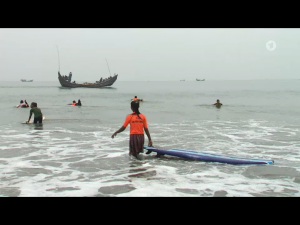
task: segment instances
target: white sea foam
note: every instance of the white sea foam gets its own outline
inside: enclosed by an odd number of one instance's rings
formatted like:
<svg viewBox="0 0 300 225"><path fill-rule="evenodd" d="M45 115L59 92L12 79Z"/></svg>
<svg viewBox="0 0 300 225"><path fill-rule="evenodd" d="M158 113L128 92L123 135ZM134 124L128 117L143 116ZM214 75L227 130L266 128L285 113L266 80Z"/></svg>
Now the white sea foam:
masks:
<svg viewBox="0 0 300 225"><path fill-rule="evenodd" d="M259 196L299 196L300 185L294 181L300 169L299 164L300 142L296 139L290 142L286 137L293 138L299 136L299 129L295 127L289 127L277 126L266 121L247 120L238 122L201 120L195 122L187 120L168 124L152 123L150 129L154 145L166 149L175 147L214 153L227 154L258 158L271 158L275 160L275 165L288 165L296 171L292 172L284 172L288 178L283 179L281 175L276 173L269 177L267 173L256 173L251 171L251 166L241 166L200 162L168 156L156 158L152 155L144 155L144 160L140 161L128 156L129 148L129 129L119 134L112 140L111 135L115 130L108 126L97 127L89 126L87 131L78 131L72 128L54 127L42 130L29 130L32 128L25 128L29 131L4 129L0 133L4 140L0 145L0 168L2 172L0 176L0 196L7 196L149 196ZM148 139L145 135L145 145ZM257 167L264 171L263 167ZM281 135L276 135L278 131ZM271 164L268 168L272 168Z"/></svg>

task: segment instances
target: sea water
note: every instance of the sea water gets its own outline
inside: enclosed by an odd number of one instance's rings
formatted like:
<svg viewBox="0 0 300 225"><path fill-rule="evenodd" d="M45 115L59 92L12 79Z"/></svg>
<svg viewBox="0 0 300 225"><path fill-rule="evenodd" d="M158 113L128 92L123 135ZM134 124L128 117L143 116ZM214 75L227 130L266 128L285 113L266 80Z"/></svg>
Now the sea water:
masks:
<svg viewBox="0 0 300 225"><path fill-rule="evenodd" d="M44 82L0 82L1 103L0 108L0 196L55 196L59 197L68 196L109 196L114 197L141 196L150 197L163 196L190 197L223 196L231 197L254 196L300 196L300 108L299 104L300 90L300 80L196 81L117 81L109 88L62 88L58 81ZM177 148L255 158L271 159L275 161L274 165L236 165L198 161L169 156L156 157L154 152L149 155L142 154L142 161L129 156L129 126L112 140L111 135L122 126L126 116L131 113L130 102L134 95L145 100L140 103L140 112L146 115L154 147L165 149ZM20 101L26 99L29 104L36 101L46 118L42 126L21 123L28 119L30 108L16 108ZM83 102L81 107L67 105L79 99ZM220 109L212 105L218 98L223 105ZM149 143L145 134L145 146Z"/></svg>

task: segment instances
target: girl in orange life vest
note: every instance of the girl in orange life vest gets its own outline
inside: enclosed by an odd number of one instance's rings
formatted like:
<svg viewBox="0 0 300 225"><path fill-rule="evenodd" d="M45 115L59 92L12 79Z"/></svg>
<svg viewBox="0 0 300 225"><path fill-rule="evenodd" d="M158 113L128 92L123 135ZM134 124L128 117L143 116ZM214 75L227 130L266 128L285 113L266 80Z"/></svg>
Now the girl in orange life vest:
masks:
<svg viewBox="0 0 300 225"><path fill-rule="evenodd" d="M136 96L131 100L134 101L143 101L143 99L136 98L138 97Z"/></svg>
<svg viewBox="0 0 300 225"><path fill-rule="evenodd" d="M74 100L72 104L74 107L76 105L76 101Z"/></svg>
<svg viewBox="0 0 300 225"><path fill-rule="evenodd" d="M130 130L129 151L129 155L132 155L138 159L138 157L139 153L143 153L144 151L144 130L148 138L148 146L152 148L152 142L150 134L148 129L146 116L140 113L139 110L139 102L137 101L132 101L131 104L131 109L134 113L127 115L127 116L122 127L114 133L111 137L113 138L119 133L125 130L128 124L130 123Z"/></svg>

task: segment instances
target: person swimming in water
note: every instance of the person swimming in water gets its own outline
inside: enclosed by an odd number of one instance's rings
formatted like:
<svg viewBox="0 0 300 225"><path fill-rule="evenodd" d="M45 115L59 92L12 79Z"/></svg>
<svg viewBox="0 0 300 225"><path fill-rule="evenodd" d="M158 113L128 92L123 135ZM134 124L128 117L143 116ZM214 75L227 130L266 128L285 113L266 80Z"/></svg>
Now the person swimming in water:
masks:
<svg viewBox="0 0 300 225"><path fill-rule="evenodd" d="M134 101L143 101L143 99L136 98L138 97L136 96L131 100Z"/></svg>
<svg viewBox="0 0 300 225"><path fill-rule="evenodd" d="M18 104L17 108L22 107L20 108L25 108L29 107L29 106L26 100L25 101L21 100L19 106Z"/></svg>
<svg viewBox="0 0 300 225"><path fill-rule="evenodd" d="M123 126L112 135L111 138L113 138L119 133L125 130L129 123L130 125L130 129L129 150L129 155L132 155L138 159L139 159L139 153L143 153L144 151L144 130L148 138L148 146L151 147L153 146L149 130L148 129L147 120L145 115L140 113L139 110L139 102L137 101L132 101L131 104L131 109L134 113L127 115L125 120Z"/></svg>
<svg viewBox="0 0 300 225"><path fill-rule="evenodd" d="M219 99L218 99L215 101L217 102L211 105L215 105L218 109L219 108L224 104L220 103Z"/></svg>
<svg viewBox="0 0 300 225"><path fill-rule="evenodd" d="M81 106L82 104L81 105L81 100L79 98L78 101L75 105L77 106Z"/></svg>

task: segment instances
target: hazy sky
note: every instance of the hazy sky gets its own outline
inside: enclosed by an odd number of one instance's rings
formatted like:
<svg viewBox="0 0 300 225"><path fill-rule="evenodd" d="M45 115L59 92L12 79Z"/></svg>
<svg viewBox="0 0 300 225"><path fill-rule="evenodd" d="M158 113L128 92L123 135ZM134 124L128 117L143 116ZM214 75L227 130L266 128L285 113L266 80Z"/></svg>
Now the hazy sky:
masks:
<svg viewBox="0 0 300 225"><path fill-rule="evenodd" d="M57 81L57 73L60 67L61 74L66 75L71 71L73 75L72 80L92 82L109 76L115 73L119 74L118 81L179 80L183 79L193 81L197 78L209 80L238 80L261 79L300 79L300 29L275 29L261 28L257 29L243 28L230 29L220 28L104 28L29 28L0 28L0 81L18 81L22 79L32 79L36 81ZM269 45L269 51L267 47L267 42L273 40L275 43Z"/></svg>

